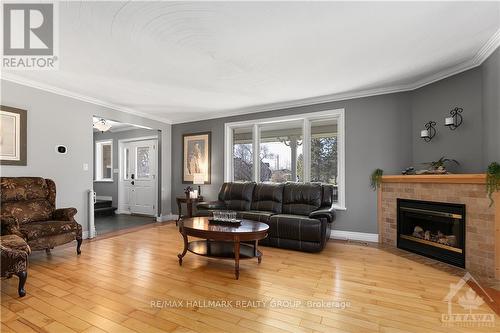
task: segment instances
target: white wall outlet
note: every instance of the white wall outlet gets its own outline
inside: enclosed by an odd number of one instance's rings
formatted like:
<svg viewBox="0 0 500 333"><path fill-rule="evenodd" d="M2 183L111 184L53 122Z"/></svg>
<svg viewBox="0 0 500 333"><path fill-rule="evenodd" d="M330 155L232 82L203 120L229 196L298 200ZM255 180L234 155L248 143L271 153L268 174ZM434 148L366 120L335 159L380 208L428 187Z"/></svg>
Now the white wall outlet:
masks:
<svg viewBox="0 0 500 333"><path fill-rule="evenodd" d="M89 164L88 163L84 163L83 165L83 169L84 171L88 171L89 169Z"/></svg>

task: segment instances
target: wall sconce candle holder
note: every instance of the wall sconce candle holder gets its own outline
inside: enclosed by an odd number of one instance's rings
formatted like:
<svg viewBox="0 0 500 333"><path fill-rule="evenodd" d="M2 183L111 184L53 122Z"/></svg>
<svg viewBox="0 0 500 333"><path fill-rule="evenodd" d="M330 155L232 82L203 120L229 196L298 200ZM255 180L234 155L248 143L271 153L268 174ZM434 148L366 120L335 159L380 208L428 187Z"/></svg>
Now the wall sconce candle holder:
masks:
<svg viewBox="0 0 500 333"><path fill-rule="evenodd" d="M449 130L454 130L459 127L462 123L463 122L463 118L461 115L464 109L456 107L454 109L450 111L450 113L451 117L446 117L445 120L445 126L446 126L451 129Z"/></svg>
<svg viewBox="0 0 500 333"><path fill-rule="evenodd" d="M436 122L432 121L429 121L429 122L425 124L425 130L422 130L420 135L422 139L424 139L425 142L430 142L435 135L436 135L436 131L435 126L436 126Z"/></svg>

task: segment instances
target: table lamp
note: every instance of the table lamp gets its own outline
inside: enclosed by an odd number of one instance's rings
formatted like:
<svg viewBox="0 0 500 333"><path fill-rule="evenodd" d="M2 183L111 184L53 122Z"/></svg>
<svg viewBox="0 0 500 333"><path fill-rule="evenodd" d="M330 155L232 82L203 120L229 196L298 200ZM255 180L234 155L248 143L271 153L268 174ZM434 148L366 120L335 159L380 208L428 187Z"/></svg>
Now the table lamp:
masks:
<svg viewBox="0 0 500 333"><path fill-rule="evenodd" d="M205 183L205 179L204 174L200 173L197 173L193 175L193 183L194 185L198 185L198 195L201 195L201 189L200 185Z"/></svg>

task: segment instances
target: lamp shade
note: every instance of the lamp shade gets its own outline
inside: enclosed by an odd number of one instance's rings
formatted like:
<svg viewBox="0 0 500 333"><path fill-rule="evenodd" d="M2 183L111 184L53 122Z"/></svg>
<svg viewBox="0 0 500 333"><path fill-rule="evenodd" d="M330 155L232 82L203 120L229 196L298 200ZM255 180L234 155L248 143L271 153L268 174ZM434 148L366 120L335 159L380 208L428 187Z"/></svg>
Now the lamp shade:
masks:
<svg viewBox="0 0 500 333"><path fill-rule="evenodd" d="M200 173L197 173L193 175L193 184L200 185L205 183L205 178L204 174Z"/></svg>

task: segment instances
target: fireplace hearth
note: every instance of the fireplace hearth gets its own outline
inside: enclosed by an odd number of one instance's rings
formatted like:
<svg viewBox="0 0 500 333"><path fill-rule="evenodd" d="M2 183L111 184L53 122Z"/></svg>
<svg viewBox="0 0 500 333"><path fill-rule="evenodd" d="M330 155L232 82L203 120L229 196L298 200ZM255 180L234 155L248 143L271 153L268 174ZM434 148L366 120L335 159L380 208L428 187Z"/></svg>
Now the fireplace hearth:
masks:
<svg viewBox="0 0 500 333"><path fill-rule="evenodd" d="M460 267L465 268L465 205L457 204L425 201L402 199L397 199L397 247L406 250L429 257Z"/></svg>

